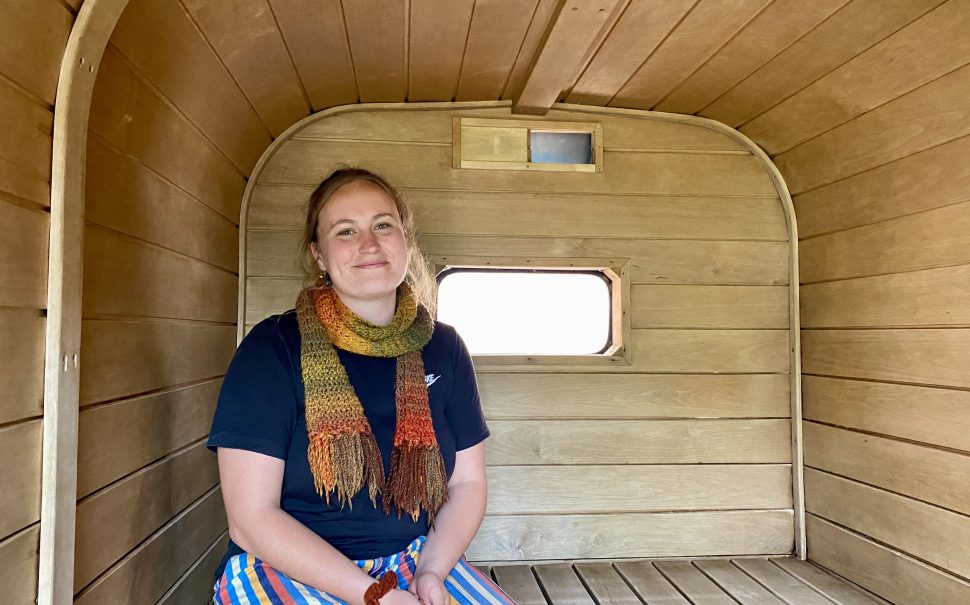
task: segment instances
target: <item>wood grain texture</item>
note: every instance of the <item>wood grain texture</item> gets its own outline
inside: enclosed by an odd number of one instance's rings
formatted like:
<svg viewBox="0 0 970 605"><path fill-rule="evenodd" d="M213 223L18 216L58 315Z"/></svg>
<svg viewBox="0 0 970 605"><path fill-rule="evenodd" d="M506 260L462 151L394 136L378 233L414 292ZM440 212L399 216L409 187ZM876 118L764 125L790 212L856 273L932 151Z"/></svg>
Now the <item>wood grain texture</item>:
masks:
<svg viewBox="0 0 970 605"><path fill-rule="evenodd" d="M342 3L345 23L360 98L360 102L404 102L407 95L407 69L406 38L407 25L406 2L382 2L378 0L363 0L358 2Z"/></svg>
<svg viewBox="0 0 970 605"><path fill-rule="evenodd" d="M535 573L546 594L553 605L590 605L594 602L577 576L574 569L568 563L554 563L534 567Z"/></svg>
<svg viewBox="0 0 970 605"><path fill-rule="evenodd" d="M528 31L539 0L494 0L477 3L471 18L455 99L459 101L470 100L498 100L502 95L519 51Z"/></svg>
<svg viewBox="0 0 970 605"><path fill-rule="evenodd" d="M765 559L739 559L734 561L734 564L767 588L784 602L793 605L827 605L831 602L819 593Z"/></svg>
<svg viewBox="0 0 970 605"><path fill-rule="evenodd" d="M63 54L75 17L60 0L38 0L30 3L17 2L4 4L0 11L0 73L17 83L34 96L48 105L53 105Z"/></svg>
<svg viewBox="0 0 970 605"><path fill-rule="evenodd" d="M620 605L640 605L641 601L613 568L609 562L591 562L589 563L579 563L575 564L575 570L582 579L587 589L598 603L608 603Z"/></svg>
<svg viewBox="0 0 970 605"><path fill-rule="evenodd" d="M235 327L176 323L88 320L82 324L82 346L86 352L86 363L82 365L80 399L82 405L124 397L166 387L223 375L235 349Z"/></svg>
<svg viewBox="0 0 970 605"><path fill-rule="evenodd" d="M6 80L0 78L0 130L6 134L0 148L0 192L33 202L43 207L49 206L50 189L49 185L50 175L53 117L49 107Z"/></svg>
<svg viewBox="0 0 970 605"><path fill-rule="evenodd" d="M970 584L944 572L829 523L813 515L807 515L810 559L889 600L894 603L914 602L926 602L928 598L941 603L960 603L970 599Z"/></svg>
<svg viewBox="0 0 970 605"><path fill-rule="evenodd" d="M970 392L958 390L846 380L805 375L802 382L804 407L803 418L829 424L970 452Z"/></svg>
<svg viewBox="0 0 970 605"><path fill-rule="evenodd" d="M587 421L494 421L490 423L492 435L488 451L488 463L494 465L606 464L784 463L791 462L790 441L790 423L786 420L662 420L644 421L622 420ZM617 443L625 443L623 448L612 447Z"/></svg>
<svg viewBox="0 0 970 605"><path fill-rule="evenodd" d="M496 565L490 569L500 587L519 605L546 605L547 602L529 565Z"/></svg>
<svg viewBox="0 0 970 605"><path fill-rule="evenodd" d="M654 563L655 567L682 593L695 605L729 605L735 602L711 580L698 569L693 566L690 561L659 561Z"/></svg>
<svg viewBox="0 0 970 605"><path fill-rule="evenodd" d="M787 286L756 287L752 286L738 286L636 285L631 290L631 327L636 328L710 328L787 329L789 322L789 294Z"/></svg>
<svg viewBox="0 0 970 605"><path fill-rule="evenodd" d="M514 60L511 71L508 76L501 95L502 100L511 100L518 94L521 89L529 68L536 55L545 36L545 32L550 28L560 0L537 0L526 31Z"/></svg>
<svg viewBox="0 0 970 605"><path fill-rule="evenodd" d="M204 603L213 596L213 574L227 549L229 538L227 532L221 536L197 559L195 563L158 601L158 605L179 605L192 602L197 603Z"/></svg>
<svg viewBox="0 0 970 605"><path fill-rule="evenodd" d="M950 0L839 67L740 128L741 132L755 140L771 155L775 155L942 76L966 63L970 42L962 33L970 23L970 6L961 0Z"/></svg>
<svg viewBox="0 0 970 605"><path fill-rule="evenodd" d="M77 509L74 583L75 591L80 590L212 487L218 482L218 472L215 458L201 441L194 445L147 467L79 502Z"/></svg>
<svg viewBox="0 0 970 605"><path fill-rule="evenodd" d="M4 586L4 599L12 605L31 605L36 603L37 593L37 577L39 538L39 525L36 524L10 537L0 540L0 586Z"/></svg>
<svg viewBox="0 0 970 605"><path fill-rule="evenodd" d="M970 456L855 432L806 422L803 428L804 434L805 465L907 496L964 514L970 513L970 487L964 479L970 471Z"/></svg>
<svg viewBox="0 0 970 605"><path fill-rule="evenodd" d="M40 210L33 210L11 204L0 199L0 238L5 243L0 249L0 283L4 284L0 292L0 305L40 309L47 306L47 264L50 215Z"/></svg>
<svg viewBox="0 0 970 605"><path fill-rule="evenodd" d="M615 568L642 600L648 603L662 605L688 605L688 601L681 594L649 561L624 561L615 563Z"/></svg>
<svg viewBox="0 0 970 605"><path fill-rule="evenodd" d="M694 562L694 565L715 582L740 603L747 605L776 605L782 602L763 586L746 574L737 566L726 560L699 560Z"/></svg>
<svg viewBox="0 0 970 605"><path fill-rule="evenodd" d="M0 428L0 459L5 461L0 474L0 483L5 487L0 494L0 536L6 537L38 521L40 513L41 476L41 454L42 423L38 419Z"/></svg>
<svg viewBox="0 0 970 605"><path fill-rule="evenodd" d="M78 499L86 496L98 489L206 435L210 426L221 381L211 380L194 385L96 407L82 411L79 417L78 456Z"/></svg>
<svg viewBox="0 0 970 605"><path fill-rule="evenodd" d="M965 516L915 500L812 469L806 469L806 511L875 540L884 545L939 567L965 579L970 578L970 522Z"/></svg>
<svg viewBox="0 0 970 605"><path fill-rule="evenodd" d="M787 557L770 559L772 562L810 586L814 589L840 605L889 605L888 602L862 590L840 578L807 561Z"/></svg>
<svg viewBox="0 0 970 605"><path fill-rule="evenodd" d="M475 0L414 0L410 6L408 84L408 102L433 101L451 101L455 96Z"/></svg>
<svg viewBox="0 0 970 605"><path fill-rule="evenodd" d="M275 138L290 126L310 113L297 73L277 24L268 0L241 0L231 4L210 0L180 0L243 93Z"/></svg>
<svg viewBox="0 0 970 605"><path fill-rule="evenodd" d="M3 361L4 370L0 375L0 420L4 423L42 414L44 381L45 319L35 314L28 315L0 310L0 331L4 336L0 341L0 357Z"/></svg>

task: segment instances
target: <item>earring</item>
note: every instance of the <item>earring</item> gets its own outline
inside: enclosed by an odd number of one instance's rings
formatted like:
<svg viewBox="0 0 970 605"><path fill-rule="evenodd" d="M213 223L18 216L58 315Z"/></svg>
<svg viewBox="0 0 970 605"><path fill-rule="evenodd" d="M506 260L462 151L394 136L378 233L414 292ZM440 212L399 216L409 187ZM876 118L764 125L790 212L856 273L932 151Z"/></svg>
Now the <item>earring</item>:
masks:
<svg viewBox="0 0 970 605"><path fill-rule="evenodd" d="M332 281L328 273L324 272L323 272L319 274L319 279L324 282L324 284L328 287L332 287Z"/></svg>

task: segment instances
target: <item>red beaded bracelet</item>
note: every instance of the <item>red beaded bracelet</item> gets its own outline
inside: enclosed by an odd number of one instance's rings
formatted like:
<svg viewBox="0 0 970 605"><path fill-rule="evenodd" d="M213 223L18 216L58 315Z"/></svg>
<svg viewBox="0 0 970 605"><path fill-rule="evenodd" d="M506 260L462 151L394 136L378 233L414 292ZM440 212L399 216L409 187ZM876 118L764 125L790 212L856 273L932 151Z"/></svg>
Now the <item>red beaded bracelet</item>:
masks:
<svg viewBox="0 0 970 605"><path fill-rule="evenodd" d="M364 594L364 599L365 605L379 605L379 600L388 593L397 587L397 575L393 572L388 570L378 582L373 584L367 588Z"/></svg>

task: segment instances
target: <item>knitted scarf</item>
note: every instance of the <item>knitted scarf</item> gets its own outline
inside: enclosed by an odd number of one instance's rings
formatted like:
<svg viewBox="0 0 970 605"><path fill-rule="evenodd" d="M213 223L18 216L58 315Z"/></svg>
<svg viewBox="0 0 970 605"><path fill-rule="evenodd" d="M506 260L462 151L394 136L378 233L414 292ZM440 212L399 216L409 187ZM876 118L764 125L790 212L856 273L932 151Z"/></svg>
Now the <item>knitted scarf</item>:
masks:
<svg viewBox="0 0 970 605"><path fill-rule="evenodd" d="M425 308L417 303L410 288L405 284L399 287L397 307L393 321L388 326L375 326L360 318L344 305L335 292L322 281L301 292L295 305L301 337L301 359L306 405L305 415L309 440L308 458L316 489L329 502L332 493L341 505L348 504L366 482L372 504L376 507L376 495L382 492L385 514L394 508L399 516L405 512L416 522L423 507L432 523L436 512L447 498L446 473L433 428L421 349L430 341L434 322ZM383 459L361 404L334 347L363 355L396 358L396 422L389 478L385 481Z"/></svg>

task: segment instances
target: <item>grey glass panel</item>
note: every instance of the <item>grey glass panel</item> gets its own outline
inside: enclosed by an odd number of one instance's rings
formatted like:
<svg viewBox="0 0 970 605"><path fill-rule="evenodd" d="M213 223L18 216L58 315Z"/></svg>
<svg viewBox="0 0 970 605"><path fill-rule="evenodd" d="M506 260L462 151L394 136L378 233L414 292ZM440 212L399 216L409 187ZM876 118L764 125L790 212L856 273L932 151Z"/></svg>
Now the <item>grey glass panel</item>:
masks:
<svg viewBox="0 0 970 605"><path fill-rule="evenodd" d="M592 164L592 133L557 132L547 131L530 131L531 162L538 163L583 164Z"/></svg>

